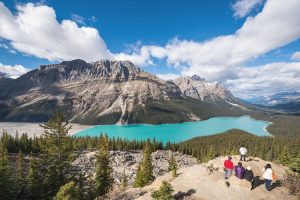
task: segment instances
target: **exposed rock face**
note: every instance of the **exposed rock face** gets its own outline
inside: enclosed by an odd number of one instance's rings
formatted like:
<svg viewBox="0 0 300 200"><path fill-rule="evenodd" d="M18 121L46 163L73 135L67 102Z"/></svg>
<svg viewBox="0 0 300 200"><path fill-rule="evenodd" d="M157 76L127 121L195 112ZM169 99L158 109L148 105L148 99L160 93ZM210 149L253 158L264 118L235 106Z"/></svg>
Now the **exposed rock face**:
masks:
<svg viewBox="0 0 300 200"><path fill-rule="evenodd" d="M59 64L42 66L20 77L9 84L1 84L0 87L2 100L0 104L8 107L12 107L16 110L22 110L30 111L36 106L48 114L51 109L58 108L69 113L68 118L72 121L78 122L86 120L97 123L97 118L106 117L110 118L111 123L118 123L122 124L126 123L134 106L141 105L150 100L156 100L165 101L171 98L176 98L180 97L181 93L178 87L173 82L166 82L149 73L144 72L139 68L128 61L116 61L102 60L92 63L87 63L81 60L75 60L67 62L63 62ZM26 121L26 117L22 116L24 113L17 117L22 119L19 121Z"/></svg>
<svg viewBox="0 0 300 200"><path fill-rule="evenodd" d="M31 71L16 79L11 79L8 81L0 81L0 121L24 121L36 122L47 121L51 116L54 110L59 109L64 113L69 121L82 124L116 124L139 123L171 123L197 120L215 115L220 116L219 110L223 109L222 113L232 113L232 104L222 105L217 108L212 105L208 105L214 109L209 109L207 104L201 104L201 102L210 103L227 102L237 102L230 92L217 83L209 83L197 76L181 78L176 80L175 82L162 80L155 76L142 70L129 61L118 61L102 60L91 63L87 63L82 60L73 60L51 65L43 65L36 69ZM193 97L198 102L191 102L186 97Z"/></svg>
<svg viewBox="0 0 300 200"><path fill-rule="evenodd" d="M125 167L125 171L127 178L128 176L128 181L130 185L134 182L138 166L138 165L142 160L143 156L143 152L118 151L111 151L110 154L111 161L111 165L113 169L113 175L116 183L118 184L120 183L124 167ZM81 172L87 176L94 176L96 171L95 170L96 158L95 156L96 152L89 152L82 154L74 161L72 165L74 166L76 170ZM159 150L152 153L152 163L154 168L153 173L155 177L160 176L168 172L168 163L172 155L172 151L165 151ZM174 152L173 154L176 160L179 167L184 167L191 166L198 163L196 159L191 156L178 153L179 152Z"/></svg>
<svg viewBox="0 0 300 200"><path fill-rule="evenodd" d="M186 96L200 100L205 102L214 103L224 102L239 103L239 100L234 97L227 89L218 83L216 82L209 83L204 79L196 75L191 76L193 77L181 77L175 80L174 81L175 84L179 86L183 95Z"/></svg>

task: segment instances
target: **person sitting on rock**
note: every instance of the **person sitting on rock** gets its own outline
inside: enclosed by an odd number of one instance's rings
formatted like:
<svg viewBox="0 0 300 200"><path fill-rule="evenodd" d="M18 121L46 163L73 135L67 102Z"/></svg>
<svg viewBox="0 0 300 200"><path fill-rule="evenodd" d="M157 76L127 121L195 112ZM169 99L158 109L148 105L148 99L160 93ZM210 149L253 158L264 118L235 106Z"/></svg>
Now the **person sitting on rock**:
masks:
<svg viewBox="0 0 300 200"><path fill-rule="evenodd" d="M245 170L244 166L243 168L241 161L240 163L239 161L237 166L235 166L235 174L237 178L242 179L244 178Z"/></svg>
<svg viewBox="0 0 300 200"><path fill-rule="evenodd" d="M231 156L228 156L228 159L224 161L224 165L225 179L231 178L230 177L234 168L234 165L232 161L231 162L232 158Z"/></svg>
<svg viewBox="0 0 300 200"><path fill-rule="evenodd" d="M254 189L255 185L255 183L254 174L250 166L248 166L245 171L244 178L251 183L251 187L250 190Z"/></svg>

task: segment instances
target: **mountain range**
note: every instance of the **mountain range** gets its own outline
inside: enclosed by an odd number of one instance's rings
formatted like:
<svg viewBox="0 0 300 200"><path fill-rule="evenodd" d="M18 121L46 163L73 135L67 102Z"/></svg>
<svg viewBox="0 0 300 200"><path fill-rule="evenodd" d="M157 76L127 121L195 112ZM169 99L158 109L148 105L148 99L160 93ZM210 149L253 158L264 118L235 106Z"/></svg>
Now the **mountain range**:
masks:
<svg viewBox="0 0 300 200"><path fill-rule="evenodd" d="M83 124L120 124L143 123L155 124L164 123L172 123L204 119L215 116L235 116L245 114L246 111L245 104L233 96L230 91L217 82L210 83L200 77L195 75L191 77L181 77L173 81L165 81L150 73L144 71L129 61L122 61L100 60L96 62L88 63L82 60L65 61L58 64L43 65L23 75L16 79L10 79L4 76L0 76L0 121L15 121L38 122L45 121L49 119L55 109L61 110L71 122Z"/></svg>
<svg viewBox="0 0 300 200"><path fill-rule="evenodd" d="M295 91L293 92L282 92L267 96L263 96L255 98L249 100L250 103L266 108L280 111L293 114L296 113L300 113L300 92Z"/></svg>

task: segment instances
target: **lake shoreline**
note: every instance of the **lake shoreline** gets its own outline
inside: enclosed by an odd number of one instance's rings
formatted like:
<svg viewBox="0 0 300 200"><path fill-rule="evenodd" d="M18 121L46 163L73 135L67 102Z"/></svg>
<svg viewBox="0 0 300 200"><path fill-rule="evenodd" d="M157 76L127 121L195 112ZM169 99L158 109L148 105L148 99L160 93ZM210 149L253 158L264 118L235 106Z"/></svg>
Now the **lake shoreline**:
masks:
<svg viewBox="0 0 300 200"><path fill-rule="evenodd" d="M0 122L0 136L5 132L10 133L8 134L14 135L18 132L19 136L23 133L27 133L29 137L39 136L43 133L43 129L39 126L39 124L43 124L45 122L36 123L38 122ZM153 124L128 124L120 125L116 124L96 125L85 125L73 123L69 123L72 127L69 132L69 135L73 136L80 135L77 133L79 133L85 130L99 126L106 127L111 126L124 127L145 126L154 127L152 126L160 127L177 124L186 125L199 122L203 122L208 121L213 119L224 118L224 116L220 116L218 117L213 117L205 119L203 119L195 121L190 121L178 123ZM234 119L243 117L247 117L252 119L253 120L261 121L269 124L263 127L263 131L270 136L274 136L266 129L273 123L269 121L255 119L255 118L250 115L242 115L238 117L228 116L225 117L229 119Z"/></svg>
<svg viewBox="0 0 300 200"><path fill-rule="evenodd" d="M28 137L41 136L43 133L43 128L38 125L45 123L43 122L38 123L34 122L0 122L0 136L4 133L2 132L6 132L11 135L16 135L17 132L19 136L24 133L27 133ZM82 125L73 123L69 123L72 127L69 132L69 135L74 135L79 132L86 129L93 127L92 125Z"/></svg>
<svg viewBox="0 0 300 200"><path fill-rule="evenodd" d="M271 136L271 134L267 131L267 127L272 123L268 121L257 120L253 118L249 115L244 115L240 117L215 117L205 120L172 124L160 124L156 125L142 124L111 125L98 125L88 129L86 129L74 135L76 137L84 137L89 136L93 137L98 136L101 134L107 134L111 138L119 138L131 140L139 140L141 141L154 138L158 141L162 141L164 144L168 141L172 142L176 142L183 141L196 137L214 135L220 133L225 132L232 129L238 129L259 136Z"/></svg>

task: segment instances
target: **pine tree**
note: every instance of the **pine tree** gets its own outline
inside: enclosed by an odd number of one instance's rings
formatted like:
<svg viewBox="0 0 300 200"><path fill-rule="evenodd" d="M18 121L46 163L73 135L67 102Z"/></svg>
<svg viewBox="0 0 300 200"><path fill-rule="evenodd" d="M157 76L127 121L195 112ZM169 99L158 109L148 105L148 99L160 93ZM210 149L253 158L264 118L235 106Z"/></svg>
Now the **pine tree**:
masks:
<svg viewBox="0 0 300 200"><path fill-rule="evenodd" d="M172 152L171 160L169 162L169 168L168 166L169 171L173 172L172 173L172 176L175 178L177 175L177 170L178 168L175 157L174 156Z"/></svg>
<svg viewBox="0 0 300 200"><path fill-rule="evenodd" d="M279 158L278 159L280 162L281 163L284 165L288 165L290 163L291 157L290 157L288 149L287 149L285 146L279 155Z"/></svg>
<svg viewBox="0 0 300 200"><path fill-rule="evenodd" d="M291 170L300 174L300 154L299 152L298 156L295 157L291 159L290 164L289 162L289 166Z"/></svg>
<svg viewBox="0 0 300 200"><path fill-rule="evenodd" d="M113 182L113 178L112 173L113 171L110 165L110 164L109 144L107 135L103 136L103 135L100 136L99 145L99 151L96 157L97 157L96 167L95 192L96 196L102 196L109 192L109 191L112 187Z"/></svg>
<svg viewBox="0 0 300 200"><path fill-rule="evenodd" d="M42 184L41 182L41 178L39 175L39 168L37 160L31 156L30 155L30 160L28 178L27 176L28 182L28 195L29 199L36 200L41 199L40 193L42 192L41 188Z"/></svg>
<svg viewBox="0 0 300 200"><path fill-rule="evenodd" d="M14 189L12 173L12 169L9 162L7 155L7 151L2 144L2 142L0 142L0 200L14 199L15 197L14 193Z"/></svg>
<svg viewBox="0 0 300 200"><path fill-rule="evenodd" d="M25 173L24 158L22 152L20 151L17 157L17 174L16 172L17 178L16 176L17 184L17 195L18 199L26 199L27 191L26 185L27 187L27 185Z"/></svg>
<svg viewBox="0 0 300 200"><path fill-rule="evenodd" d="M271 149L267 152L266 156L266 160L271 161L273 160L273 155L274 153L272 149Z"/></svg>
<svg viewBox="0 0 300 200"><path fill-rule="evenodd" d="M152 183L155 177L153 175L153 168L151 158L151 145L149 139L145 145L143 159L141 163L139 164L135 181L133 185L135 187L143 187Z"/></svg>
<svg viewBox="0 0 300 200"><path fill-rule="evenodd" d="M65 120L63 114L57 111L53 116L46 124L40 125L44 130L42 137L40 140L40 145L42 153L42 157L41 160L42 164L45 168L45 175L44 179L45 191L47 192L46 197L50 198L54 196L57 192L60 186L65 184L67 181L66 174L68 174L71 165L72 147L70 138L68 136L68 132L71 128Z"/></svg>
<svg viewBox="0 0 300 200"><path fill-rule="evenodd" d="M76 183L72 181L68 183L62 186L61 186L59 190L54 198L54 200L81 200L80 197L80 189L74 184Z"/></svg>
<svg viewBox="0 0 300 200"><path fill-rule="evenodd" d="M79 191L79 199L84 199L84 194L85 196L84 189L84 180L83 175L81 172L79 175L78 185Z"/></svg>
<svg viewBox="0 0 300 200"><path fill-rule="evenodd" d="M124 166L122 175L121 180L121 190L124 191L125 191L128 185L128 180L127 176L125 172L125 168Z"/></svg>
<svg viewBox="0 0 300 200"><path fill-rule="evenodd" d="M216 157L216 153L215 149L211 144L210 146L206 157L206 161L208 161L214 159Z"/></svg>
<svg viewBox="0 0 300 200"><path fill-rule="evenodd" d="M173 198L172 193L174 191L170 183L165 181L163 181L161 186L160 186L159 190L155 191L151 194L151 197L155 200L174 200L174 196Z"/></svg>

